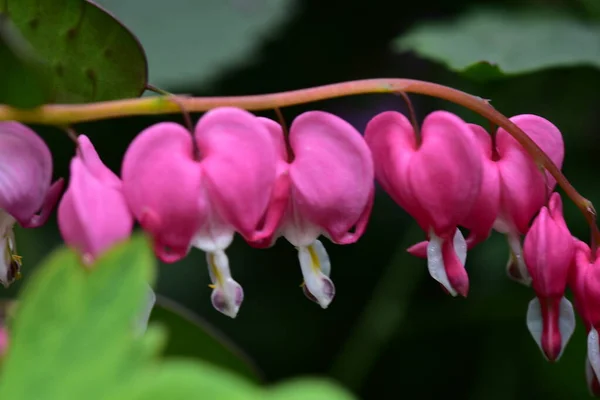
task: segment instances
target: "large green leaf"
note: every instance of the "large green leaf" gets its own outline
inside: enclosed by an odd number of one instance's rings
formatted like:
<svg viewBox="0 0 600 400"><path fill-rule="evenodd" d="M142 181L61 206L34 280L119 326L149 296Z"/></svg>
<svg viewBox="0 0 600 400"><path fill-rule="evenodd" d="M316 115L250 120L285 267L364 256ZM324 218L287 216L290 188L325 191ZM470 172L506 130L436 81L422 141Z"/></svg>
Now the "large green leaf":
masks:
<svg viewBox="0 0 600 400"><path fill-rule="evenodd" d="M113 388L128 383L154 349L147 347L147 341L135 340L135 317L145 305L148 281L153 281L154 269L154 259L147 242L139 237L103 256L90 271L83 267L74 253L65 249L57 251L32 275L26 285L11 325L9 350L4 363L0 380L0 398L16 400L75 399L102 399Z"/></svg>
<svg viewBox="0 0 600 400"><path fill-rule="evenodd" d="M29 45L9 19L0 13L0 104L8 104L22 108L34 107L44 103L48 95L48 88L44 86L45 81L43 77L44 65L37 59Z"/></svg>
<svg viewBox="0 0 600 400"><path fill-rule="evenodd" d="M164 353L169 356L179 356L192 357L209 362L240 374L256 381L260 381L260 375L256 367L245 354L213 327L199 317L180 305L163 297L158 296L150 320L165 326L168 332L168 341Z"/></svg>
<svg viewBox="0 0 600 400"><path fill-rule="evenodd" d="M542 12L538 10L514 12L489 9L479 9L470 12L455 20L448 22L429 22L418 25L394 43L397 50L412 50L424 57L443 63L453 70L463 72L477 79L486 79L499 77L508 74L517 74L530 72L546 68L587 65L600 68L600 24L582 21L565 14Z"/></svg>
<svg viewBox="0 0 600 400"><path fill-rule="evenodd" d="M268 38L278 26L293 14L294 0L262 0L258 1L238 0L193 1L187 0L128 0L97 0L112 12L136 33L147 52L150 68L150 80L153 84L170 89L187 87L191 84L203 84L227 67L239 62L249 62L262 41Z"/></svg>
<svg viewBox="0 0 600 400"><path fill-rule="evenodd" d="M138 96L144 91L147 80L147 67L145 54L137 39L115 18L92 2L83 0L0 0L0 11L8 15L37 53L45 62L50 78L51 89L49 97L44 100L50 102L73 103L107 100Z"/></svg>

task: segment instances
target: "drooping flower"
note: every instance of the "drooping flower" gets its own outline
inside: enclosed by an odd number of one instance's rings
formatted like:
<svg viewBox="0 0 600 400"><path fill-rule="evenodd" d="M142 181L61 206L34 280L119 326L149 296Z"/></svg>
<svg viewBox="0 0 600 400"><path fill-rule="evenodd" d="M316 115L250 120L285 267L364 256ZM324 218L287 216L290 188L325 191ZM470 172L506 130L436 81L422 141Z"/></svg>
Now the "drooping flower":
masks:
<svg viewBox="0 0 600 400"><path fill-rule="evenodd" d="M133 228L133 217L124 198L121 180L108 168L102 162L89 138L81 134L78 138L78 147L76 156L71 160L69 185L58 206L58 223L61 234L66 244L76 249L82 256L84 263L89 264L102 253L110 248L115 244L124 240L129 237Z"/></svg>
<svg viewBox="0 0 600 400"><path fill-rule="evenodd" d="M262 123L268 128L278 159L277 173L282 191L271 203L270 208L277 209L283 204L285 212L278 229L262 240L250 244L256 247L268 247L281 235L298 249L298 257L304 281L303 290L306 296L324 308L328 307L335 294L335 286L329 277L331 268L330 259L323 244L317 239L322 234L337 244L350 244L358 240L365 230L372 207L374 192L374 175L372 158L368 147L359 132L347 122L332 114L319 111L310 111L299 115L292 123L289 133L289 143L293 154L288 154L281 126L272 120L261 118Z"/></svg>
<svg viewBox="0 0 600 400"><path fill-rule="evenodd" d="M467 295L469 287L468 276L464 267L466 259L466 241L457 227L468 216L479 193L482 179L482 160L476 150L477 142L468 124L449 112L437 111L426 117L422 125L420 144L411 124L405 116L396 112L384 112L374 117L367 125L365 138L373 153L376 177L386 192L415 219L428 236L429 241L426 246L429 273L452 295Z"/></svg>
<svg viewBox="0 0 600 400"><path fill-rule="evenodd" d="M13 229L15 222L26 228L41 226L47 220L59 197L63 187L63 180L59 179L51 185L52 173L52 158L49 149L42 139L31 129L17 122L9 121L0 123L0 283L7 287L20 276L21 258L17 253Z"/></svg>
<svg viewBox="0 0 600 400"><path fill-rule="evenodd" d="M588 346L585 361L585 372L588 389L591 395L600 397L600 382L596 371L600 371L600 348L596 343L598 339L597 331L593 324L594 314L592 309L600 304L599 300L594 298L600 294L593 289L595 285L591 286L589 294L586 291L588 275L592 269L596 270L600 269L600 251L597 250L594 256L589 246L585 243L577 239L574 239L575 252L570 272L569 280L568 284L574 296L574 305L575 309L582 319L584 323L588 337ZM591 296L591 301L588 301L587 296ZM591 367L593 362L596 368ZM596 333L591 333L593 329Z"/></svg>
<svg viewBox="0 0 600 400"><path fill-rule="evenodd" d="M575 328L575 318L572 303L563 296L569 277L570 268L572 264L575 248L572 237L564 220L562 212L562 203L558 193L553 193L547 207L543 207L534 221L525 238L523 252L525 262L532 280L532 286L537 296L529 304L527 315L527 325L530 332L545 356L550 361L555 361L559 359Z"/></svg>
<svg viewBox="0 0 600 400"><path fill-rule="evenodd" d="M527 231L530 221L543 205L557 182L548 172L543 173L519 143L503 128L498 129L493 140L481 126L469 124L475 135L479 144L476 148L482 157L483 177L478 197L469 213L459 225L471 230L466 242L469 249L487 238L492 228L506 235L510 250L510 255L507 270L509 277L526 285L530 284L531 280L527 272L522 253L521 238ZM564 156L564 146L561 133L552 123L537 115L523 114L509 119L525 132L548 156L560 169ZM426 258L426 241L410 247L409 253Z"/></svg>
<svg viewBox="0 0 600 400"><path fill-rule="evenodd" d="M209 111L198 121L193 134L180 125L173 123L159 123L144 130L131 144L124 157L122 169L123 189L130 208L142 227L152 236L156 255L164 262L175 262L184 257L192 246L205 251L213 289L211 300L217 310L231 317L236 316L243 299L243 289L231 276L228 258L224 252L237 232L248 240L260 240L264 231L273 230L282 214L266 213L268 203L275 192L276 163L275 152L269 132L255 116L241 109L225 107Z"/></svg>

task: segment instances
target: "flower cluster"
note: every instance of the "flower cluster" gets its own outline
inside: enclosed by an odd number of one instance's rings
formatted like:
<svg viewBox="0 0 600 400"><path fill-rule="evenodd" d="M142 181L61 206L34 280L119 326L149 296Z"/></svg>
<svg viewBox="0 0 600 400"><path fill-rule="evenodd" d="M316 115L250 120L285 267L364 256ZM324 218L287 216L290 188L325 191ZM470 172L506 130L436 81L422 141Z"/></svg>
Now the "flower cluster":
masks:
<svg viewBox="0 0 600 400"><path fill-rule="evenodd" d="M80 253L84 264L91 265L96 257L131 234L135 220L152 238L155 255L164 262L173 263L185 257L193 247L205 252L212 288L211 302L218 311L235 318L245 297L242 287L232 276L226 251L237 232L253 248L269 248L281 236L297 248L305 295L326 309L335 295L330 259L319 237L324 236L337 245L354 243L364 234L373 204L375 180L421 227L427 239L407 249L414 256L426 258L430 275L452 296L468 296L469 278L465 267L468 250L486 240L493 229L506 235L510 252L507 268L508 276L534 289L535 295L526 312L527 327L547 360L558 361L575 327L574 308L564 295L567 285L573 290L576 308L589 331L587 366L589 384L593 393L600 394L600 268L597 250L571 236L563 217L561 197L554 192L555 178L540 169L523 148L504 128L489 134L480 126L467 123L455 115L441 110L429 114L420 128L398 112L382 112L369 122L363 135L336 115L313 110L299 115L287 130L278 123L237 108L224 107L205 112L191 132L177 123L158 123L142 131L129 146L124 157L120 178L104 165L87 136L79 135L77 152L71 163L69 185L58 207L59 228L66 243ZM0 236L1 242L0 281L6 286L18 277L21 260L16 251L12 227L17 222L26 228L41 225L59 198L63 180L50 185L52 165L49 149L33 131L17 122L0 122L0 154L6 162L0 163ZM565 154L561 132L550 122L536 115L520 115L511 118L560 168Z"/></svg>

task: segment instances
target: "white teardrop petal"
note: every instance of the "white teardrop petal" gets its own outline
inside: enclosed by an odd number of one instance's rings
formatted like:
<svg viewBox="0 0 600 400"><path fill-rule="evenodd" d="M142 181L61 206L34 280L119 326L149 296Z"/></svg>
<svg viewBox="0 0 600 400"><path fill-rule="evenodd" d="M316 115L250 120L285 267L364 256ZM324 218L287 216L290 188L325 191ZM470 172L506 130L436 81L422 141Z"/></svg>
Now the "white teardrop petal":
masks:
<svg viewBox="0 0 600 400"><path fill-rule="evenodd" d="M598 332L593 327L588 334L587 343L587 348L588 352L587 356L592 369L596 376L600 376L600 350L599 337Z"/></svg>
<svg viewBox="0 0 600 400"><path fill-rule="evenodd" d="M545 358L547 358L542 348L541 340L542 336L543 326L542 316L540 303L538 299L535 298L529 302L528 308L526 316L526 321L527 327L530 333L540 349Z"/></svg>
<svg viewBox="0 0 600 400"><path fill-rule="evenodd" d="M462 265L465 266L466 261L467 257L467 244L465 239L461 231L457 227L453 242L454 250Z"/></svg>
<svg viewBox="0 0 600 400"><path fill-rule="evenodd" d="M308 296L312 300L317 302L324 309L328 307L335 295L335 287L328 275L323 272L321 268L325 267L327 274L331 269L329 258L323 245L319 242L320 246L315 243L308 246L298 246L298 257L304 281L305 289L309 292L312 297Z"/></svg>
<svg viewBox="0 0 600 400"><path fill-rule="evenodd" d="M559 308L559 329L561 336L561 351L556 360L557 362L562 355L569 341L573 334L575 329L576 321L574 310L572 303L567 299L564 296L561 300Z"/></svg>
<svg viewBox="0 0 600 400"><path fill-rule="evenodd" d="M430 238L427 247L427 258L428 270L432 278L437 281L446 288L446 289L452 296L456 296L458 294L451 285L446 273L442 253L442 239L432 232L430 234Z"/></svg>

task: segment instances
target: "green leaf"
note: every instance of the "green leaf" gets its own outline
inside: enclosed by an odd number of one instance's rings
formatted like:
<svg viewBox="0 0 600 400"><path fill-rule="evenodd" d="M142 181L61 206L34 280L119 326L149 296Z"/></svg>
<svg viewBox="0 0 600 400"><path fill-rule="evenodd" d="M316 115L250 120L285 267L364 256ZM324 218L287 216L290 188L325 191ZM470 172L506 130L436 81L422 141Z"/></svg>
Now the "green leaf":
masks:
<svg viewBox="0 0 600 400"><path fill-rule="evenodd" d="M242 0L226 1L146 0L142 1L100 0L98 2L112 12L136 33L147 52L150 66L150 80L153 84L167 89L187 87L192 83L200 85L206 83L225 68L241 62L248 62L255 58L260 43L271 36L274 30L293 15L294 0Z"/></svg>
<svg viewBox="0 0 600 400"><path fill-rule="evenodd" d="M586 65L600 68L600 24L582 21L563 13L542 12L538 10L514 12L486 9L474 10L451 22L429 22L418 25L395 42L395 48L402 51L411 50L423 57L442 63L454 71L463 72L469 77L481 80L492 79L508 75L525 73L547 68L578 66Z"/></svg>
<svg viewBox="0 0 600 400"><path fill-rule="evenodd" d="M168 333L168 341L164 353L169 356L179 356L192 357L209 362L242 375L255 381L261 381L260 374L256 367L246 355L212 326L190 311L178 304L163 297L157 296L157 300L151 315L150 322L159 324L165 327Z"/></svg>
<svg viewBox="0 0 600 400"><path fill-rule="evenodd" d="M149 371L132 385L111 400L183 400L198 399L223 400L262 400L261 391L249 382L227 371L210 365L197 362L193 363L189 361L170 361L155 369Z"/></svg>
<svg viewBox="0 0 600 400"><path fill-rule="evenodd" d="M118 99L138 96L144 91L147 81L147 66L144 51L134 35L111 15L90 1L78 0L0 0L0 11L6 14L12 20L35 51L45 62L49 74L51 91L49 96L44 99L48 102L75 103Z"/></svg>
<svg viewBox="0 0 600 400"><path fill-rule="evenodd" d="M0 104L8 104L16 107L25 108L35 107L44 103L48 95L47 87L44 87L43 66L33 53L29 45L9 19L0 14L0 61Z"/></svg>
<svg viewBox="0 0 600 400"><path fill-rule="evenodd" d="M135 317L146 306L147 282L154 280L154 259L147 241L139 237L117 247L99 259L90 271L82 266L77 255L65 248L54 252L30 278L25 287L10 328L11 339L0 379L0 398L15 400L103 399L112 389L129 382L149 358L155 353L160 342L159 332L153 330L141 340L135 340Z"/></svg>
<svg viewBox="0 0 600 400"><path fill-rule="evenodd" d="M321 379L299 379L286 382L275 387L270 391L269 400L351 400L355 398L350 393L329 381Z"/></svg>

